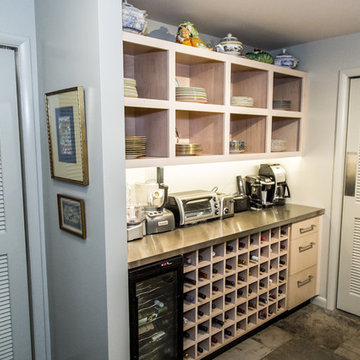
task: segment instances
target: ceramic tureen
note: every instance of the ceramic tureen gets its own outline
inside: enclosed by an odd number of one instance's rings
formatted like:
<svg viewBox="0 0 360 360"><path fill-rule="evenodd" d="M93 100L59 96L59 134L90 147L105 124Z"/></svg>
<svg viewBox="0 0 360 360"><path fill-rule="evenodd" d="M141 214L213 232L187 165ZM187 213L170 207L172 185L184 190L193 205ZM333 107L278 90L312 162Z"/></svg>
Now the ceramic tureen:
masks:
<svg viewBox="0 0 360 360"><path fill-rule="evenodd" d="M291 68L295 68L297 65L299 61L299 60L292 55L288 54L286 49L283 49L281 54L280 54L275 57L274 64L277 65Z"/></svg>
<svg viewBox="0 0 360 360"><path fill-rule="evenodd" d="M122 7L123 30L130 32L145 34L147 29L147 23L145 19L147 15L146 10L141 10L136 8L125 0Z"/></svg>
<svg viewBox="0 0 360 360"><path fill-rule="evenodd" d="M233 55L237 55L239 56L241 55L243 50L243 46L241 42L234 36L230 33L228 33L227 36L222 39L221 40L215 47L216 51L218 52L225 53Z"/></svg>

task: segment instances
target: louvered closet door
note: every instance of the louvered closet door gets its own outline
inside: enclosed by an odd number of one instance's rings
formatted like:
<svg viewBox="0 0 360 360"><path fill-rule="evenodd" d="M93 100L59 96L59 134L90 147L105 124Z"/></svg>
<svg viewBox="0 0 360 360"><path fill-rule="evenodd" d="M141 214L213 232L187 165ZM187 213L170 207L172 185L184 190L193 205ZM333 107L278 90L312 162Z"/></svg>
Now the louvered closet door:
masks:
<svg viewBox="0 0 360 360"><path fill-rule="evenodd" d="M18 111L16 87L16 75L14 51L0 48L0 360L31 360L31 352L28 289L25 244L24 217L22 187Z"/></svg>
<svg viewBox="0 0 360 360"><path fill-rule="evenodd" d="M337 306L338 308L360 316L360 78L353 78L350 82L349 111L348 119L347 140L346 170L344 196L343 201L343 209L341 239L340 261L338 289L338 299Z"/></svg>

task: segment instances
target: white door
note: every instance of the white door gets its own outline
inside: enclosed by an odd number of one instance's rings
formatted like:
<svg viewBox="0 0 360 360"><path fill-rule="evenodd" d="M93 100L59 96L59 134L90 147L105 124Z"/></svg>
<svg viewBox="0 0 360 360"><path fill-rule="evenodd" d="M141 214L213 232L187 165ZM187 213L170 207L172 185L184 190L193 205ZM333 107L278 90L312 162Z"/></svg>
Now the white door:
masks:
<svg viewBox="0 0 360 360"><path fill-rule="evenodd" d="M346 161L345 190L344 190L341 237L340 260L338 287L337 307L343 310L360 316L360 78L352 78L350 81L347 138Z"/></svg>
<svg viewBox="0 0 360 360"><path fill-rule="evenodd" d="M23 196L21 167L21 160L18 110L16 82L15 54L13 50L0 48L0 360L28 360L32 359L31 350L29 309L26 252Z"/></svg>

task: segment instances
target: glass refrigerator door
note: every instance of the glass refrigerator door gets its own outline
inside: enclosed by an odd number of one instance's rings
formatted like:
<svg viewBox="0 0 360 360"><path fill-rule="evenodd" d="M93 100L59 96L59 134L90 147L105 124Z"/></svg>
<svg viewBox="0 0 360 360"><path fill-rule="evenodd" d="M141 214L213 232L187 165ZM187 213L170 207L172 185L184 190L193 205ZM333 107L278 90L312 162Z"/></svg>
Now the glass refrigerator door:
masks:
<svg viewBox="0 0 360 360"><path fill-rule="evenodd" d="M175 270L154 276L148 279L136 282L135 287L137 306L138 330L138 355L139 360L172 359L177 359L178 334L176 330L178 326L177 301L177 271Z"/></svg>

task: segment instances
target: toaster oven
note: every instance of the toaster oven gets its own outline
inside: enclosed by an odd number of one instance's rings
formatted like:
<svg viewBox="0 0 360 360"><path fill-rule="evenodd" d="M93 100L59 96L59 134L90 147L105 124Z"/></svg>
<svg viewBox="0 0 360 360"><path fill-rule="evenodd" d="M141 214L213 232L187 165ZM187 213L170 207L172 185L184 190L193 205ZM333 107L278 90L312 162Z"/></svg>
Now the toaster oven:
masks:
<svg viewBox="0 0 360 360"><path fill-rule="evenodd" d="M173 212L176 226L182 226L212 219L219 218L220 216L220 206L218 197L216 192L201 190L194 190L192 191L181 192L169 194L167 203L165 207Z"/></svg>

